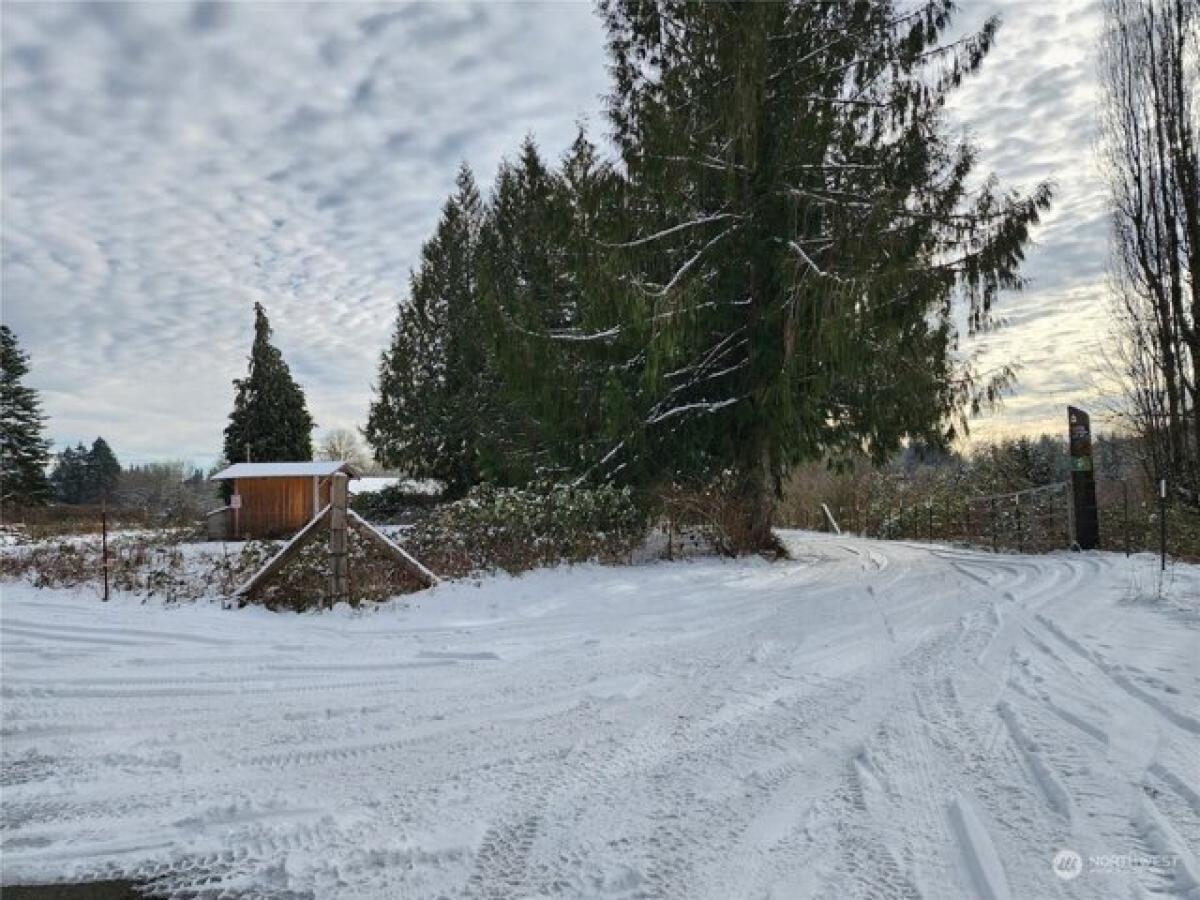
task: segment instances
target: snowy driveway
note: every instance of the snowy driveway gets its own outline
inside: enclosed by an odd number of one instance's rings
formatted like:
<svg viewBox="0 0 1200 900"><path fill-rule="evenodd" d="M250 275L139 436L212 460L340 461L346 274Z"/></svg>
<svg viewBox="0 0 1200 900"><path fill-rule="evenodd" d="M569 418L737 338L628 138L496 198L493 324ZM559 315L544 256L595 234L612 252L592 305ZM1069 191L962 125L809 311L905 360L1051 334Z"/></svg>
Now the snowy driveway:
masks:
<svg viewBox="0 0 1200 900"><path fill-rule="evenodd" d="M346 898L500 897L803 898L1127 897L1157 892L1200 899L1200 567L1176 567L1164 600L1152 601L1157 561L1106 554L1023 557L791 533L795 563L701 561L627 568L578 567L448 586L363 614L290 615L201 604L168 609L5 583L0 609L3 658L2 857L6 883L107 877L160 878L167 888L229 887L240 896ZM1056 875L1050 859L1065 848L1081 855L1082 873L1069 855Z"/></svg>

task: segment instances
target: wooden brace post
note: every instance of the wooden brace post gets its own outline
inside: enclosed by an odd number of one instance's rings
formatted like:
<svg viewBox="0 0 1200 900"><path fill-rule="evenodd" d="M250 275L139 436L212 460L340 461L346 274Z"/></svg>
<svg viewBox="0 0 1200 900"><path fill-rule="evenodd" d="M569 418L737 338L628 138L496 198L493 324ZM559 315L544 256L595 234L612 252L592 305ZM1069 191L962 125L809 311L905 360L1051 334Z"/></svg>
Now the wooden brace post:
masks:
<svg viewBox="0 0 1200 900"><path fill-rule="evenodd" d="M347 525L348 487L348 475L339 471L331 476L330 487L330 519L329 548L331 575L330 606L339 602L346 601L349 595L349 577L348 560L349 550Z"/></svg>
<svg viewBox="0 0 1200 900"><path fill-rule="evenodd" d="M330 517L331 507L327 506L316 516L256 573L234 593L240 604L246 602L263 583L279 571L298 554L300 550L318 536L320 532L319 527Z"/></svg>
<svg viewBox="0 0 1200 900"><path fill-rule="evenodd" d="M390 556L414 573L419 580L429 588L441 581L434 573L369 523L355 512L351 510L348 515L349 522L361 535L370 540Z"/></svg>
<svg viewBox="0 0 1200 900"><path fill-rule="evenodd" d="M328 543L330 560L330 572L329 595L331 604L349 599L349 528L353 527L357 532L415 575L418 580L428 588L441 581L434 573L352 510L348 509L348 478L343 472L332 475L330 486L330 504L325 507L271 559L234 593L240 605L246 603L265 582L280 571L299 554L300 550L319 536L323 525L328 525L329 531Z"/></svg>

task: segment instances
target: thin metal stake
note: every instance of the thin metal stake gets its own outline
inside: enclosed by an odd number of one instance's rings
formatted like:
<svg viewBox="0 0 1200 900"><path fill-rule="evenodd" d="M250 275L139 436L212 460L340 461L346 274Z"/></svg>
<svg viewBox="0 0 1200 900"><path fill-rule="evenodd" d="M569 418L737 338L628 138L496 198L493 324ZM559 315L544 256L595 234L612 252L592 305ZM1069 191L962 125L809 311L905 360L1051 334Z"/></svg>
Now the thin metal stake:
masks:
<svg viewBox="0 0 1200 900"><path fill-rule="evenodd" d="M1130 532L1129 523L1129 485L1127 480L1122 480L1124 500L1123 523L1125 554L1128 558L1131 554Z"/></svg>
<svg viewBox="0 0 1200 900"><path fill-rule="evenodd" d="M1023 553L1023 545L1022 522L1020 500L1019 494L1014 497L1017 538L1017 548L1019 553Z"/></svg>
<svg viewBox="0 0 1200 900"><path fill-rule="evenodd" d="M103 505L101 514L102 526L102 561L104 588L103 602L108 602L110 598L109 571L109 560L107 536L107 517L106 506Z"/></svg>
<svg viewBox="0 0 1200 900"><path fill-rule="evenodd" d="M991 528L992 546L993 552L997 552L998 548L997 543L997 514L996 501L994 498L990 500L991 524Z"/></svg>
<svg viewBox="0 0 1200 900"><path fill-rule="evenodd" d="M1160 518L1160 542L1161 570L1165 571L1166 566L1167 546L1167 525L1166 514L1167 510L1166 503L1167 492L1166 487L1166 479L1160 479L1159 484Z"/></svg>

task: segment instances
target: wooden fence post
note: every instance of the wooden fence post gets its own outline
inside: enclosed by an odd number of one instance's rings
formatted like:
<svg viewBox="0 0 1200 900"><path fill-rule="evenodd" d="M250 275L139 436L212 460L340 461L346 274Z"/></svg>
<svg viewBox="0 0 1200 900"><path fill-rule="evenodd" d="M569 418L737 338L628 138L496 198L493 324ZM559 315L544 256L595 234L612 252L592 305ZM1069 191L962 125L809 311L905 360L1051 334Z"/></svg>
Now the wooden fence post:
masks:
<svg viewBox="0 0 1200 900"><path fill-rule="evenodd" d="M348 598L348 541L347 518L348 494L348 476L341 471L331 475L330 490L330 523L329 550L331 566L331 585L330 600L331 606Z"/></svg>

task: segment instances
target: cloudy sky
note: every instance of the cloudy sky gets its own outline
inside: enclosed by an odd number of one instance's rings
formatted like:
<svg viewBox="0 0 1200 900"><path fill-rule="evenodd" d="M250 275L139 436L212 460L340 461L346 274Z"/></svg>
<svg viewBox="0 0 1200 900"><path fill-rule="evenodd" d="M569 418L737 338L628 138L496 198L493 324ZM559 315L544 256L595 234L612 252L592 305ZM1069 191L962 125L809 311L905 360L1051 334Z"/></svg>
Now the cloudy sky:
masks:
<svg viewBox="0 0 1200 900"><path fill-rule="evenodd" d="M485 184L527 131L554 157L562 153L581 119L605 136L601 97L607 87L602 30L588 3L385 4L237 3L4 3L2 14L2 169L3 314L33 358L32 384L41 390L57 446L103 434L125 462L184 457L206 463L219 451L234 378L244 373L255 299L266 305L280 345L321 429L363 423L378 359L419 249L464 158ZM1029 258L1030 290L1002 302L1007 326L983 339L984 361L1020 360L1023 382L1001 414L976 424L976 434L1059 427L1066 401L1089 398L1085 369L1104 330L1106 237L1103 191L1094 162L1097 0L962 0L964 29L999 11L1006 22L984 72L962 91L954 113L983 150L983 165L1016 188L1055 178L1059 196Z"/></svg>

